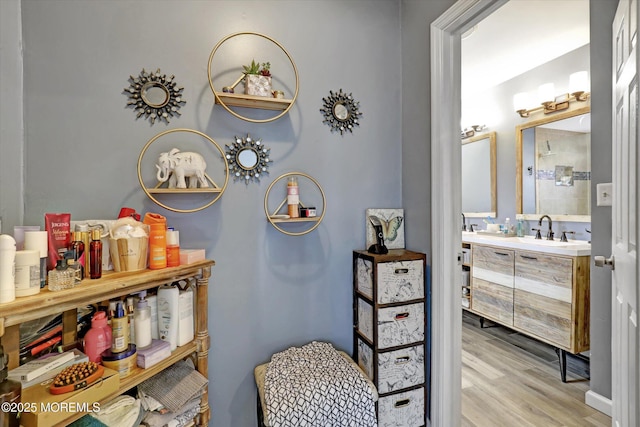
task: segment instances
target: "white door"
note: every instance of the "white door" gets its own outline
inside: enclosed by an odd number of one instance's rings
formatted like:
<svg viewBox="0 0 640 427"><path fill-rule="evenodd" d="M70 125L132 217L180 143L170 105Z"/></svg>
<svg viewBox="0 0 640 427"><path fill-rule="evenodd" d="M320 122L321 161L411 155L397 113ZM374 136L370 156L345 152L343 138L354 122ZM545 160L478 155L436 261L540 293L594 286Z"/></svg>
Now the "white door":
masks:
<svg viewBox="0 0 640 427"><path fill-rule="evenodd" d="M638 1L634 0L620 0L613 24L613 111L612 154L613 160L612 171L613 193L612 220L612 256L609 260L612 268L612 420L615 427L634 427L640 424L638 413L639 362L638 293L637 216L638 116L638 82L637 78L638 60L636 41L637 31Z"/></svg>

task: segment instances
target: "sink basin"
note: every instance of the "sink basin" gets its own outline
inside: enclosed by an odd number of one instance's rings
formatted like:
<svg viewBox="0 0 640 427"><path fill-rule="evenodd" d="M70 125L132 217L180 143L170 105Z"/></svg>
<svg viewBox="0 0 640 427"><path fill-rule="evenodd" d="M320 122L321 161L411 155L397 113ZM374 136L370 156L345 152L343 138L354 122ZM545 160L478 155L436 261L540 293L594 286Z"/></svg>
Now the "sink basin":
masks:
<svg viewBox="0 0 640 427"><path fill-rule="evenodd" d="M558 247L563 247L589 244L588 242L584 241L571 240L564 242L557 240L536 239L532 236L527 237L518 237L517 240L521 242L533 245L551 246Z"/></svg>

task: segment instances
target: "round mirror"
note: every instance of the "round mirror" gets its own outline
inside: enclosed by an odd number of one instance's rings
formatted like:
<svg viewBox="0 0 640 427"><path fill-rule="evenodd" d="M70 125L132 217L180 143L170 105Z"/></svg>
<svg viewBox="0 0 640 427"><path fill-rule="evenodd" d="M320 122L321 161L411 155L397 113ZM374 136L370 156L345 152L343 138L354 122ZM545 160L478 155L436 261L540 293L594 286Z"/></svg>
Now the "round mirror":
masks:
<svg viewBox="0 0 640 427"><path fill-rule="evenodd" d="M253 139L248 133L246 137L235 137L234 141L231 145L226 145L226 157L229 164L229 171L235 180L242 180L247 184L251 181L259 181L262 174L268 174L268 164L272 161L269 159L270 149L264 146L260 139Z"/></svg>
<svg viewBox="0 0 640 427"><path fill-rule="evenodd" d="M341 135L347 132L353 132L353 128L359 125L359 118L362 114L359 110L359 102L355 101L351 93L347 94L340 89L337 93L330 91L330 96L323 99L323 107L319 110L324 116L323 122L330 126L332 131L338 131Z"/></svg>
<svg viewBox="0 0 640 427"><path fill-rule="evenodd" d="M185 102L182 98L182 94L183 88L177 85L173 75L168 77L160 72L160 68L155 72L147 72L144 68L138 77L130 76L130 87L125 89L125 93L129 98L127 105L133 107L136 113L138 118L142 116L149 119L153 125L156 120L169 123L171 117L182 115L178 110Z"/></svg>
<svg viewBox="0 0 640 427"><path fill-rule="evenodd" d="M335 118L341 121L344 121L348 119L349 115L349 110L343 103L339 102L334 105L334 106L333 110Z"/></svg>
<svg viewBox="0 0 640 427"><path fill-rule="evenodd" d="M255 168L258 162L258 155L256 151L250 148L246 148L239 151L236 156L236 160L239 166L246 170L251 170Z"/></svg>
<svg viewBox="0 0 640 427"><path fill-rule="evenodd" d="M167 88L163 85L157 82L148 82L143 85L141 92L141 96L143 101L149 106L155 108L160 108L164 106L168 103L170 98L170 94Z"/></svg>

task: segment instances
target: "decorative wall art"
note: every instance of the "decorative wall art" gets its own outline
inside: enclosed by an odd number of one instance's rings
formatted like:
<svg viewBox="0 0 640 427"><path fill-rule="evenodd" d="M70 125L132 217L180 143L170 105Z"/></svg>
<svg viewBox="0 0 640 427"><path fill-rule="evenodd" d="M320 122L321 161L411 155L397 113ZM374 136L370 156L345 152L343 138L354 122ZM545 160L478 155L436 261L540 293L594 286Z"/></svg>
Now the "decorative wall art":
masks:
<svg viewBox="0 0 640 427"><path fill-rule="evenodd" d="M169 123L169 117L182 115L178 110L182 105L186 103L182 98L183 87L179 87L174 80L175 76L166 77L166 74L161 74L160 69L155 72L148 72L143 68L138 77L131 75L129 79L131 83L129 87L124 89L129 98L127 105L132 106L137 114L137 119L144 115L153 125L156 120Z"/></svg>
<svg viewBox="0 0 640 427"><path fill-rule="evenodd" d="M359 110L359 102L355 101L351 93L347 94L340 89L338 93L330 92L330 96L323 99L323 107L319 110L324 116L323 122L330 126L332 132L337 130L342 134L347 131L353 132L354 126L359 126L359 118L362 114Z"/></svg>
<svg viewBox="0 0 640 427"><path fill-rule="evenodd" d="M404 230L404 213L403 209L389 209L371 208L366 210L366 247L376 244L377 240L373 223L381 223L384 240L384 245L389 249L399 249L405 247Z"/></svg>
<svg viewBox="0 0 640 427"><path fill-rule="evenodd" d="M230 145L225 145L226 156L229 166L230 173L234 176L234 181L241 179L247 184L253 180L259 181L261 174L268 174L268 165L271 161L269 157L270 149L263 145L260 139L254 139L248 133L246 137L234 137L234 142Z"/></svg>

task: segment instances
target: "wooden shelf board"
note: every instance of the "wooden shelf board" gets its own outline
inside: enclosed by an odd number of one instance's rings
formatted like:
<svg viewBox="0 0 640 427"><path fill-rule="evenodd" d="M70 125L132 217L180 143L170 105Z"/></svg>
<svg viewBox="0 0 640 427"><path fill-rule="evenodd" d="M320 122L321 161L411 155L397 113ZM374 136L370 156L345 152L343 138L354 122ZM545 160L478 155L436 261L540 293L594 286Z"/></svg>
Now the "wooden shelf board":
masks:
<svg viewBox="0 0 640 427"><path fill-rule="evenodd" d="M312 217L308 218L290 218L286 219L282 218L270 218L272 222L277 223L286 223L307 222L318 222L320 219L320 217Z"/></svg>
<svg viewBox="0 0 640 427"><path fill-rule="evenodd" d="M147 188L148 192L152 194L182 194L187 193L191 194L204 193L219 193L223 190L219 188L188 188L184 189L170 188Z"/></svg>
<svg viewBox="0 0 640 427"><path fill-rule="evenodd" d="M240 94L236 94L220 92L216 92L216 104L220 104L219 98L226 106L231 106L249 108L253 108L271 110L284 110L289 107L293 101L290 99L274 98L255 96Z"/></svg>
<svg viewBox="0 0 640 427"><path fill-rule="evenodd" d="M37 295L17 298L12 302L0 304L0 322L5 327L40 318L47 315L56 314L88 304L96 303L118 297L124 294L129 294L156 287L166 283L179 280L193 276L195 270L214 265L215 261L205 260L190 264L156 270L145 270L133 272L104 272L101 279L85 279L74 288L54 292L43 288Z"/></svg>

